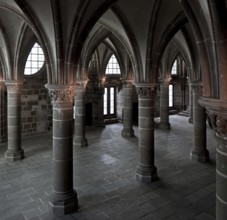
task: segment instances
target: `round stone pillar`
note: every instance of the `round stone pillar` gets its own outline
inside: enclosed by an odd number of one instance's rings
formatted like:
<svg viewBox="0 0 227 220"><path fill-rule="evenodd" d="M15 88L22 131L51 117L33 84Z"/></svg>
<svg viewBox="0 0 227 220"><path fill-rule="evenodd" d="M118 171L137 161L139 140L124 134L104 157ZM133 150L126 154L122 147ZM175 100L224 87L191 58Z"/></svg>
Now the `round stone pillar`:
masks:
<svg viewBox="0 0 227 220"><path fill-rule="evenodd" d="M154 103L156 85L152 84L140 84L136 84L138 96L139 96L139 129L138 133L139 143L139 162L137 166L136 177L139 181L147 183L154 181L158 179L157 172L157 168L155 167L154 146L154 108L155 110Z"/></svg>
<svg viewBox="0 0 227 220"><path fill-rule="evenodd" d="M5 153L5 157L7 161L13 161L20 160L24 158L24 151L21 147L21 90L22 84L19 82L11 80L5 82L7 89L7 116L8 124L7 122L8 128L8 147L6 152Z"/></svg>
<svg viewBox="0 0 227 220"><path fill-rule="evenodd" d="M160 120L159 127L163 129L169 130L171 126L170 127L169 118L169 83L163 82L160 86Z"/></svg>
<svg viewBox="0 0 227 220"><path fill-rule="evenodd" d="M73 86L69 86L49 84L45 86L49 89L49 94L52 100L53 110L53 186L51 202L50 203L53 209L53 213L58 216L59 216L73 212L78 209L78 205L77 194L73 187L73 106L74 88Z"/></svg>
<svg viewBox="0 0 227 220"><path fill-rule="evenodd" d="M200 83L194 83L192 84L191 84L193 95L193 147L191 152L190 155L191 160L202 162L210 161L209 160L209 151L205 148L207 148L206 139L206 112L205 108L198 103L198 99L202 96L202 84Z"/></svg>
<svg viewBox="0 0 227 220"><path fill-rule="evenodd" d="M82 81L84 82L78 82L76 90L76 95L74 101L74 138L73 142L75 146L84 147L88 146L87 140L85 136L85 95L86 81Z"/></svg>
<svg viewBox="0 0 227 220"><path fill-rule="evenodd" d="M216 150L216 219L219 220L226 220L227 218L227 146L227 133L224 134L217 132L216 135L218 142L218 144ZM219 117L217 123L223 123L222 119L223 121L224 119L225 126L227 126L227 116L226 119Z"/></svg>
<svg viewBox="0 0 227 220"><path fill-rule="evenodd" d="M216 99L206 98L202 97L198 102L203 106L205 106L209 115L213 129L214 129L217 141L216 152L216 220L226 220L227 218L227 162L227 102L225 99L224 101Z"/></svg>
<svg viewBox="0 0 227 220"><path fill-rule="evenodd" d="M123 124L122 137L134 137L134 133L132 119L132 110L133 112L132 105L132 95L133 85L131 81L129 80L124 80L123 89Z"/></svg>

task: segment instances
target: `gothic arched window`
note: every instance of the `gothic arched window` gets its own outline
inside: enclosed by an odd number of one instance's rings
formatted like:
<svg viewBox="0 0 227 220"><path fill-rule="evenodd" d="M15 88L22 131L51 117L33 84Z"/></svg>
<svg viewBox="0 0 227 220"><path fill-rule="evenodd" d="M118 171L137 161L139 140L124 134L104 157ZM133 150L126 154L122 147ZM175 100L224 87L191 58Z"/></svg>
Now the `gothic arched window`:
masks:
<svg viewBox="0 0 227 220"><path fill-rule="evenodd" d="M177 75L177 58L174 62L174 63L171 70L171 74L173 75Z"/></svg>
<svg viewBox="0 0 227 220"><path fill-rule="evenodd" d="M45 59L44 54L42 49L39 45L38 43L35 43L30 52L27 59L24 72L25 75L31 75L36 73L43 67Z"/></svg>
<svg viewBox="0 0 227 220"><path fill-rule="evenodd" d="M121 74L120 67L118 62L114 54L110 57L110 58L107 65L105 73L108 74Z"/></svg>

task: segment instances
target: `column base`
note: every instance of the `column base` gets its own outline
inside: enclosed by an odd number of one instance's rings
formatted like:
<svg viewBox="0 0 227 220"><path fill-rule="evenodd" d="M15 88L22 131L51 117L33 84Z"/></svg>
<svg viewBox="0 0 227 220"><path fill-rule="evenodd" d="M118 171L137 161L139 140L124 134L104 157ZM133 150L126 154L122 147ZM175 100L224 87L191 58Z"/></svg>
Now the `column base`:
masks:
<svg viewBox="0 0 227 220"><path fill-rule="evenodd" d="M123 129L121 135L121 136L126 138L131 137L135 137L134 132L134 130L132 129L127 130L129 129L125 130L127 129Z"/></svg>
<svg viewBox="0 0 227 220"><path fill-rule="evenodd" d="M137 167L136 175L136 179L141 182L146 183L150 183L155 181L158 180L157 169L155 166L144 166L140 164Z"/></svg>
<svg viewBox="0 0 227 220"><path fill-rule="evenodd" d="M193 161L202 162L206 162L210 161L209 155L209 151L207 149L205 152L201 152L193 151L190 153L190 159Z"/></svg>
<svg viewBox="0 0 227 220"><path fill-rule="evenodd" d="M160 122L158 126L158 127L162 129L169 130L171 129L171 126L169 122Z"/></svg>
<svg viewBox="0 0 227 220"><path fill-rule="evenodd" d="M102 122L98 122L94 123L94 126L104 128L106 126L104 121Z"/></svg>
<svg viewBox="0 0 227 220"><path fill-rule="evenodd" d="M86 138L84 137L80 138L82 137L74 137L73 144L74 146L81 147L87 147L88 146L88 142Z"/></svg>
<svg viewBox="0 0 227 220"><path fill-rule="evenodd" d="M0 138L0 144L6 143L7 142L7 138L5 136L4 138Z"/></svg>
<svg viewBox="0 0 227 220"><path fill-rule="evenodd" d="M52 211L55 216L61 216L72 213L78 210L78 202L77 195L76 191L73 191L73 195L70 198L68 197L65 199L56 200L53 195L52 201L51 199L50 204L52 208Z"/></svg>
<svg viewBox="0 0 227 220"><path fill-rule="evenodd" d="M8 149L5 153L5 157L7 161L11 162L24 159L24 150L22 149L18 150L14 150Z"/></svg>
<svg viewBox="0 0 227 220"><path fill-rule="evenodd" d="M216 218L217 220L221 219L219 220L223 220L227 219L227 206L226 201L224 201L220 198L217 196L216 197Z"/></svg>
<svg viewBox="0 0 227 220"><path fill-rule="evenodd" d="M188 121L190 124L193 124L193 119L190 117Z"/></svg>

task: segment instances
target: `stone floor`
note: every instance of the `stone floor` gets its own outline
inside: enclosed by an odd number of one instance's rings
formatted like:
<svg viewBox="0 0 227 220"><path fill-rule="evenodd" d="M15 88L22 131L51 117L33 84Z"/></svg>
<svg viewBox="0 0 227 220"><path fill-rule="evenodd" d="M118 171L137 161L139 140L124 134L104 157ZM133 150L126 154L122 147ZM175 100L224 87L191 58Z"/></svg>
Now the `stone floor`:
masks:
<svg viewBox="0 0 227 220"><path fill-rule="evenodd" d="M24 160L11 163L7 163L4 158L5 145L0 145L0 219L14 220L31 219L35 220L42 219L58 219L101 220L106 219L121 220L131 220L135 219L148 220L158 220L162 219L169 220L215 220L215 145L214 132L208 128L207 132L208 140L208 148L210 152L211 162L204 164L190 161L189 156L192 144L192 125L188 123L188 117L174 115L169 118L173 129L169 131L155 129L156 165L158 169L159 181L149 184L142 184L135 180L135 172L138 159L138 128L134 126L136 137L127 139L121 137L122 124L107 125L104 129L91 127L87 127L88 148L76 148L74 152L74 185L78 195L80 211L60 218L54 218L51 213L48 200L52 184L51 152L52 144L50 133L23 138L22 143L26 156Z"/></svg>

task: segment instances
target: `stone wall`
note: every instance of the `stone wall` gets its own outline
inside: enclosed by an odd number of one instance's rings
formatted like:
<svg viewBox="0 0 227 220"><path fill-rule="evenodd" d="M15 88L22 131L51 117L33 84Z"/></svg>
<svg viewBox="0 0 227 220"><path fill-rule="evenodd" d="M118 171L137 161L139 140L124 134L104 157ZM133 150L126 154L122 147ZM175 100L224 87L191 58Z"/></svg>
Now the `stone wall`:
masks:
<svg viewBox="0 0 227 220"><path fill-rule="evenodd" d="M174 99L173 101L174 105L174 109L177 109L179 111L186 110L189 106L189 91L188 84L186 87L184 91L182 89L180 84L174 84L174 88L173 95Z"/></svg>
<svg viewBox="0 0 227 220"><path fill-rule="evenodd" d="M123 104L123 89L119 89L121 90L117 93L117 98L116 102L117 106L116 105L117 111L117 117L119 122L122 122ZM135 87L136 86L133 86L132 97L132 104L134 108L138 108L138 99L137 93ZM133 119L132 119L134 124L138 124L138 115L134 115L138 113L138 109L137 110L133 109L134 113L132 115Z"/></svg>
<svg viewBox="0 0 227 220"><path fill-rule="evenodd" d="M36 133L44 132L50 130L52 127L52 107L49 96L48 95L48 91L45 87L46 82L45 75L44 73L41 78L40 75L29 77L25 77L25 79L22 91L21 102L21 121L22 125L21 127L22 131L22 135L26 135Z"/></svg>

